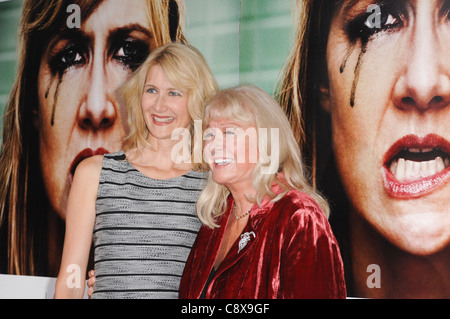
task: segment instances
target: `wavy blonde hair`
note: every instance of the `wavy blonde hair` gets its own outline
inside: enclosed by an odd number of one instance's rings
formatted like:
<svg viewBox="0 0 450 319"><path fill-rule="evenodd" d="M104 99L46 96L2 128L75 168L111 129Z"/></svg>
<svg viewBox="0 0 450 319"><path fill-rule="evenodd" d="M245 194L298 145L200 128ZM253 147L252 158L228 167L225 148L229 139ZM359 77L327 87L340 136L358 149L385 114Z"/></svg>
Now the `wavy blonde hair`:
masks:
<svg viewBox="0 0 450 319"><path fill-rule="evenodd" d="M279 141L269 141L268 136L263 134L258 136L259 152L273 155L272 143L278 143L279 157L276 163L272 162L265 163L258 159L252 173L252 181L253 187L256 191L256 195L248 199L259 204L266 195L274 202L280 200L289 190L296 189L308 194L317 201L325 215L329 217L329 209L327 201L309 185L298 142L295 138L286 116L274 98L260 88L250 85L243 85L221 91L208 102L205 108L205 116L203 124L205 129L210 120L225 119L242 122L255 126L257 130L262 129L279 129ZM197 204L197 212L201 222L211 228L218 226L216 220L227 209L227 198L230 193L226 187L215 182L210 171L206 186L200 195ZM272 189L273 182L279 184L283 191L279 194L275 194ZM266 173L264 168L277 163L276 170ZM268 147L262 151L261 147Z"/></svg>
<svg viewBox="0 0 450 319"><path fill-rule="evenodd" d="M203 120L204 108L204 101L218 92L218 86L210 69L204 57L199 50L190 45L178 43L169 43L158 48L151 53L146 60L135 72L131 77L124 85L121 91L126 102L127 118L130 129L130 133L126 138L124 144L124 150L127 151L136 148L139 150L148 145L147 138L149 134L142 111L141 104L141 100L148 71L153 65L160 65L171 83L182 91L188 94L188 109L191 120L190 131L191 135L192 157L199 148L201 153L202 144L194 143L194 120ZM194 170L203 170L207 168L204 163L196 163L192 160Z"/></svg>

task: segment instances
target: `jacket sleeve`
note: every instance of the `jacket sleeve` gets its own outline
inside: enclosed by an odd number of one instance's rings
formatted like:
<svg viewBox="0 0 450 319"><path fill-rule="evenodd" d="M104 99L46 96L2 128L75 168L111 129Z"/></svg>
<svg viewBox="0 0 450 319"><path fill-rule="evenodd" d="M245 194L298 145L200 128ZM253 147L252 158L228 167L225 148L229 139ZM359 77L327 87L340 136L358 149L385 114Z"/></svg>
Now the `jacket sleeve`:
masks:
<svg viewBox="0 0 450 319"><path fill-rule="evenodd" d="M343 264L338 245L327 219L318 206L306 206L296 209L290 218L289 222L285 230L284 245L283 253L280 268L280 282L281 280L283 298L346 298L346 291Z"/></svg>

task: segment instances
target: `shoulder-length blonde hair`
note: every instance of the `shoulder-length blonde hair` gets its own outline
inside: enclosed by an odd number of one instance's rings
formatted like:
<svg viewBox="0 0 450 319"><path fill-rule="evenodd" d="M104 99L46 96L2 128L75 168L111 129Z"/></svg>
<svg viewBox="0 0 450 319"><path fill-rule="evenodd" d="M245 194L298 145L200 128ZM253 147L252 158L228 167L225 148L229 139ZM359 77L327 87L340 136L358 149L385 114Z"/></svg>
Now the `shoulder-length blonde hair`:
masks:
<svg viewBox="0 0 450 319"><path fill-rule="evenodd" d="M191 120L190 130L191 136L191 144L194 148L191 152L192 157L198 147L201 151L201 145L193 143L194 133L194 121L203 119L203 111L204 101L218 91L218 86L210 69L204 57L199 50L190 45L177 43L169 43L154 50L140 67L123 86L122 91L126 106L128 123L130 127L130 132L124 143L124 150L127 151L133 148L140 149L148 145L147 138L149 133L143 115L141 105L141 98L143 94L147 74L152 66L159 65L163 70L171 83L182 91L188 94L188 108ZM196 163L192 160L194 169L204 169L203 163Z"/></svg>
<svg viewBox="0 0 450 319"><path fill-rule="evenodd" d="M257 131L261 129L279 129L278 141L268 140L268 134L258 134L258 143L259 153L269 154L274 155L273 143L278 143L279 156L274 163L258 160L252 172L252 181L253 187L256 191L256 196L248 199L259 204L266 195L273 201L279 201L290 189L296 189L308 194L316 200L327 217L330 213L326 200L322 197L308 184L299 147L288 121L284 113L277 102L267 93L258 87L250 85L243 85L221 91L208 102L205 110L204 129L212 119L230 119L255 126ZM216 219L227 209L227 199L229 192L225 186L216 183L212 178L212 174L210 172L207 184L199 197L197 204L197 210L200 220L206 225L212 228L217 226ZM283 191L277 195L272 189L273 182L279 184ZM269 171L264 168L275 164L277 169Z"/></svg>
<svg viewBox="0 0 450 319"><path fill-rule="evenodd" d="M44 188L39 163L39 145L37 131L33 124L33 113L37 112L38 92L37 88L39 68L42 56L46 49L50 39L62 29L66 28L67 10L68 5L73 3L79 5L82 20L90 16L103 1L81 0L24 0L18 36L18 62L17 75L12 87L5 108L2 129L2 140L0 160L0 268L5 267L6 273L24 275L46 275L47 240L46 219L50 208ZM186 42L184 34L184 7L183 0L163 0L159 1L147 0L149 28L155 41L155 46L159 46L171 41Z"/></svg>

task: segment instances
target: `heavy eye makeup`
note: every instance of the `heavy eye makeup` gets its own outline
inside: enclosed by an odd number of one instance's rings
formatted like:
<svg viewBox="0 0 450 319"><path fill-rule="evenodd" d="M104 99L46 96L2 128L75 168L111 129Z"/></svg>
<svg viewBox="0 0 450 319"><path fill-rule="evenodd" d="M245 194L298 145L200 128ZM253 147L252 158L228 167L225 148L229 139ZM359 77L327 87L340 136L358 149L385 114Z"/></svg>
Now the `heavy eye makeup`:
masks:
<svg viewBox="0 0 450 319"><path fill-rule="evenodd" d="M88 41L82 33L78 32L73 34L73 36L69 37L64 36L55 38L50 42L47 61L52 76L44 95L46 100L48 98L50 90L55 80L58 79L54 92L53 103L51 114L50 125L53 126L55 121L55 117L56 107L58 103L59 89L64 73L70 68L84 65L88 60L88 49L87 45Z"/></svg>
<svg viewBox="0 0 450 319"><path fill-rule="evenodd" d="M93 40L86 34L81 31L74 31L58 39L54 40L49 53L49 66L53 74L64 74L68 69L82 66L89 62L92 56L92 47ZM111 32L108 38L107 45L107 53L109 59L116 62L133 71L141 65L150 52L150 41L151 37L146 33L139 31L131 30L124 28Z"/></svg>
<svg viewBox="0 0 450 319"><path fill-rule="evenodd" d="M341 12L344 22L343 29L348 40L349 44L347 52L343 58L339 71L342 75L346 67L347 61L358 42L361 44L360 52L354 70L354 76L350 96L350 106L355 107L356 92L362 65L369 41L374 38L378 34L385 34L399 30L406 24L407 18L407 0L388 0L375 2L371 1L352 1L344 2Z"/></svg>
<svg viewBox="0 0 450 319"><path fill-rule="evenodd" d="M354 1L350 0L343 6L344 24L344 28L350 42L355 43L359 38L363 43L367 43L374 36L382 32L393 32L407 26L417 8L413 8L415 1L407 0L389 0L369 1L359 0ZM450 20L450 0L439 0L437 6L437 15L441 22L449 24ZM379 25L373 25L374 13L379 13ZM374 5L378 8L378 12L368 10L370 5Z"/></svg>
<svg viewBox="0 0 450 319"><path fill-rule="evenodd" d="M353 71L354 75L350 96L350 106L355 107L356 93L360 74L364 60L364 56L369 46L369 42L379 39L387 39L408 27L412 23L415 10L414 6L417 2L409 0L383 0L377 1L349 0L344 2L339 12L342 20L341 28L348 40L348 47L339 68L340 74L344 73L348 60L358 43L360 44L360 52ZM440 22L449 25L450 13L450 0L440 0L435 12L438 17Z"/></svg>
<svg viewBox="0 0 450 319"><path fill-rule="evenodd" d="M440 16L443 17L445 23L449 24L450 22L450 0L447 0L443 1L443 4L440 11Z"/></svg>
<svg viewBox="0 0 450 319"><path fill-rule="evenodd" d="M150 37L149 33L141 31L134 31L124 28L112 33L109 40L108 54L116 61L133 71L137 69L144 61L150 52Z"/></svg>
<svg viewBox="0 0 450 319"><path fill-rule="evenodd" d="M48 66L52 75L52 78L45 92L45 98L47 99L49 95L50 89L56 79L58 79L56 87L54 91L54 98L51 117L51 126L54 126L55 115L59 89L61 83L64 75L68 71L83 67L92 60L95 38L95 34L89 33L79 29L71 30L64 29L51 39L49 44L47 53L45 55ZM131 72L138 68L149 54L152 42L152 35L148 30L139 25L133 24L131 25L113 29L108 33L106 41L106 59L105 64L111 61L118 63Z"/></svg>
<svg viewBox="0 0 450 319"><path fill-rule="evenodd" d="M83 65L87 62L89 53L86 40L80 35L75 36L70 38L71 39L65 38L59 39L55 41L54 40L55 44L50 46L49 57L49 62L48 62L51 72L55 75L57 74L62 75L65 71L71 67Z"/></svg>
<svg viewBox="0 0 450 319"><path fill-rule="evenodd" d="M352 7L344 8L344 24L345 32L350 42L354 43L358 40L360 40L362 44L365 44L376 35L382 33L392 32L400 29L406 25L408 20L408 1L404 0L388 0L371 3L360 1ZM371 10L369 10L369 5L373 5Z"/></svg>

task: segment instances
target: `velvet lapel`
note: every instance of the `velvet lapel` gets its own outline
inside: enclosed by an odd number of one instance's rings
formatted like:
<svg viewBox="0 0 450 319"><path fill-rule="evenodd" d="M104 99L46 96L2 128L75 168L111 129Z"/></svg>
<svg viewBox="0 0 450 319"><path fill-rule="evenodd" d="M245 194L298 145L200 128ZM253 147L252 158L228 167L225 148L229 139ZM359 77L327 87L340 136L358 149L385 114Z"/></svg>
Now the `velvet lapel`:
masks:
<svg viewBox="0 0 450 319"><path fill-rule="evenodd" d="M197 246L200 247L204 247L204 249L198 249L198 254L202 254L201 262L197 263L196 268L193 273L194 274L196 273L201 274L198 281L196 281L194 291L196 292L197 298L199 298L208 280L210 274L213 269L215 261L219 252L222 241L224 236L227 223L229 219L232 205L233 201L231 195L228 201L228 207L226 212L220 217L219 222L219 228L212 229L207 236L207 242L202 245ZM213 254L209 255L207 254L213 251Z"/></svg>
<svg viewBox="0 0 450 319"><path fill-rule="evenodd" d="M268 199L261 204L262 208L260 208L256 203L252 209L253 212L249 217L248 223L241 234L254 232L252 233L256 236L250 235L250 239L245 246L239 252L239 241L241 240L241 236L239 236L217 270L215 275L211 283L213 282L216 277L234 265L247 254L258 240L258 235L264 223L266 214L270 211L270 207L274 204L268 204ZM229 209L227 213L227 221L220 225L224 230L226 227L226 222L228 222L229 218L233 218L231 215L231 208L235 203L230 195L229 205ZM217 247L217 254L224 235L224 231L222 231ZM203 284L205 284L207 279L206 278ZM214 257L213 264L216 257ZM212 265L209 269L212 269Z"/></svg>
<svg viewBox="0 0 450 319"><path fill-rule="evenodd" d="M261 203L261 208L256 204L253 206L252 211L247 224L242 233L253 232L256 236L250 235L251 239L247 243L244 248L239 251L239 242L241 238L240 235L222 262L209 285L207 295L209 295L209 289L216 278L222 273L231 267L248 253L257 241L266 216L270 211L273 205L269 198L265 197ZM230 195L228 199L228 204L226 213L222 217L220 221L220 227L211 232L206 249L202 250L203 256L203 262L199 263L198 266L197 271L202 274L198 283L199 285L197 290L198 294L197 298L199 298L204 287L212 270L221 245L229 218L232 218L231 213L231 209L234 204L234 198ZM204 252L214 252L214 256L207 256Z"/></svg>

